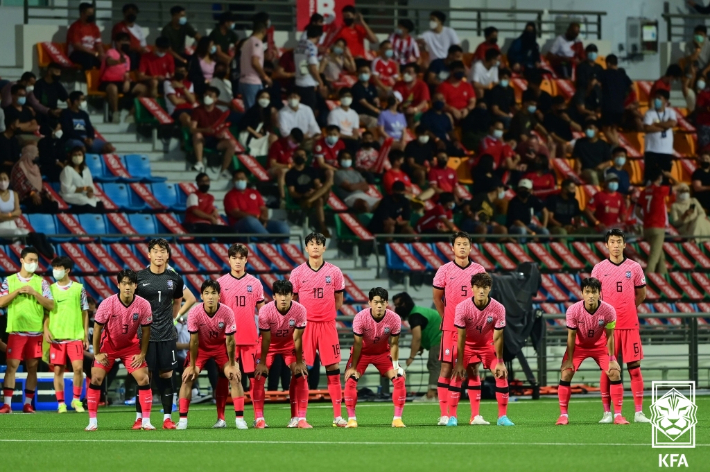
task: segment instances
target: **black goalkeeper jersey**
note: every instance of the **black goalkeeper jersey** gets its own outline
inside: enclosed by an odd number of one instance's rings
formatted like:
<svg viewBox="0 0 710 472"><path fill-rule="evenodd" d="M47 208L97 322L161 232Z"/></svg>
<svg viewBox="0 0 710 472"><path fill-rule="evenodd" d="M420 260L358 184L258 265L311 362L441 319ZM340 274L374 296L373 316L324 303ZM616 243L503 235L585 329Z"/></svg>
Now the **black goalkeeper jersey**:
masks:
<svg viewBox="0 0 710 472"><path fill-rule="evenodd" d="M151 272L149 267L138 272L138 283L136 294L150 302L153 318L150 337L150 342L169 341L177 340L177 333L173 321L173 301L183 297L184 285L182 277L170 267L161 274L156 274Z"/></svg>

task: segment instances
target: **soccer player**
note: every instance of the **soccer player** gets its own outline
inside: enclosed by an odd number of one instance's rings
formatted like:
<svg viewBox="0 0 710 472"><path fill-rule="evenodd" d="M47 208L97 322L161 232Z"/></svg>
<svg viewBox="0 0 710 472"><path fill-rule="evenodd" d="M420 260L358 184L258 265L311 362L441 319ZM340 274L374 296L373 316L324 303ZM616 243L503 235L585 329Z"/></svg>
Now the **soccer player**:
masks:
<svg viewBox="0 0 710 472"><path fill-rule="evenodd" d="M442 266L437 270L433 282L433 297L435 306L442 319L442 337L439 356L441 367L437 389L440 408L440 417L437 424L445 427L448 423L449 417L448 402L453 365L457 358L457 330L454 325L455 311L459 303L470 298L470 281L473 275L486 271L482 266L470 260L471 242L470 236L465 232L456 232L451 237L451 242L454 254L454 260ZM457 388L454 393L458 394Z"/></svg>
<svg viewBox="0 0 710 472"><path fill-rule="evenodd" d="M51 285L50 289L55 302L55 307L49 314L44 323L44 338L50 345L50 362L54 369L54 385L58 406L58 413L67 413L67 407L65 402L64 381L65 367L68 359L72 366L73 372L73 399L70 406L77 412L84 412L81 400L81 395L83 380L83 369L84 349L89 349L88 328L89 320L88 311L89 307L86 290L83 285L70 279L70 275L73 270L73 262L66 255L53 259L52 263L53 273L56 283Z"/></svg>
<svg viewBox="0 0 710 472"><path fill-rule="evenodd" d="M28 246L22 250L20 256L21 268L18 273L8 276L0 288L0 308L7 307L7 326L6 330L9 335L7 345L7 368L3 382L4 405L0 409L0 414L12 413L11 405L15 384L15 375L20 362L24 360L27 373L25 388L25 398L23 413L35 413L32 403L37 385L37 372L38 362L42 355L42 341L44 312L54 310L54 302L49 283L34 272L38 269L39 254L36 248Z"/></svg>
<svg viewBox="0 0 710 472"><path fill-rule="evenodd" d="M183 280L168 264L171 253L169 243L163 238L151 240L148 244L148 258L150 262L149 267L138 272L138 282L136 294L149 302L152 310L153 320L150 343L146 359L150 373L158 373L157 384L160 391L164 415L163 424L163 429L175 429L175 424L171 418L173 399L173 386L172 381L173 369L177 368L176 349L177 333L173 323L180 310L184 289ZM141 429L141 403L136 401L136 420L134 424L134 429Z"/></svg>
<svg viewBox="0 0 710 472"><path fill-rule="evenodd" d="M640 336L637 307L644 302L646 295L646 280L641 266L636 262L624 257L625 235L620 229L610 229L605 236L606 247L609 251L609 258L599 263L593 269L591 275L602 283L601 298L614 307L617 315L617 322L614 334L615 356L620 355L627 366L630 377L635 408L634 423L649 423L650 421L643 412L644 383L639 363L643 358L643 351ZM602 371L600 384L604 413L601 423L610 423L614 420L611 413L610 380L606 373Z"/></svg>
<svg viewBox="0 0 710 472"><path fill-rule="evenodd" d="M393 383L394 388L392 398L394 405L394 415L391 427L404 428L402 414L406 399L406 392L404 371L399 365L399 337L401 329L401 318L393 311L387 309L388 297L388 291L380 286L369 290L369 302L370 308L360 311L353 320L354 343L345 374L345 399L348 415L347 428L357 428L356 408L357 400L357 382L370 364L374 365L382 376L388 377Z"/></svg>
<svg viewBox="0 0 710 472"><path fill-rule="evenodd" d="M276 280L272 289L274 301L263 306L259 311L259 326L262 341L260 358L255 369L253 405L257 418L255 427L262 430L266 425L263 414L265 396L264 387L269 370L273 364L274 356L281 355L293 373L291 382L294 386L295 398L291 398L291 403L297 405L298 428L313 428L306 422L306 416L309 392L307 380L308 372L303 358L302 343L302 335L307 323L307 313L305 307L297 302L293 301L293 288L292 283L286 280Z"/></svg>
<svg viewBox="0 0 710 472"><path fill-rule="evenodd" d="M242 244L233 244L228 251L230 273L222 276L218 280L222 289L220 296L220 303L225 304L233 311L237 328L234 338L236 346L236 358L241 366L241 371L250 378L250 397L254 399L254 374L256 362L259 357L259 336L255 318L259 310L264 304L264 294L263 287L259 279L245 272L248 261L248 247ZM220 374L215 392L218 419L213 428L219 428L226 427L224 416L228 391L228 379ZM257 419L255 410L255 425Z"/></svg>
<svg viewBox="0 0 710 472"><path fill-rule="evenodd" d="M561 366L561 378L558 390L558 395L561 414L555 425L568 425L568 406L571 393L570 386L574 373L585 359L592 358L609 377L611 385L611 398L614 405L614 424L630 424L622 415L623 393L623 386L620 375L620 368L615 356L614 341L614 330L617 317L613 306L600 300L602 284L598 279L592 277L583 279L581 284L582 300L569 307L566 314L566 322L568 330L567 347Z"/></svg>
<svg viewBox="0 0 710 472"><path fill-rule="evenodd" d="M449 400L449 420L446 426L457 426L457 410L463 380L468 371L468 385L471 408L471 425L485 425L490 424L480 415L481 383L478 371L479 364L493 372L496 380L496 397L498 404L498 426L515 426L507 417L507 409L509 394L509 387L507 379L507 370L503 360L504 330L506 323L506 313L503 305L489 296L492 286L492 277L486 272L473 275L471 281L472 298L460 303L456 308L454 324L458 330L457 351L457 362L451 381L451 392Z"/></svg>
<svg viewBox="0 0 710 472"><path fill-rule="evenodd" d="M140 430L156 430L149 420L152 404L152 394L148 369L145 359L149 349L152 319L152 311L150 303L136 294L138 275L133 270L123 270L117 274L119 293L104 300L100 305L95 316L93 336L94 362L91 372L91 380L87 393L87 401L89 413L89 424L84 430L89 431L98 430L97 419L97 412L101 391L101 385L106 375L112 368L116 360L120 359L129 373L137 381L139 401L143 412ZM141 339L136 338L140 327Z"/></svg>
<svg viewBox="0 0 710 472"><path fill-rule="evenodd" d="M201 292L203 303L196 306L191 310L188 316L188 330L190 334L189 352L182 378L183 382L180 391L179 407L180 417L177 428L181 430L187 429L187 418L193 383L208 360L213 359L229 381L236 418L235 420L237 429L244 430L249 429L243 417L244 403L244 393L241 383L241 374L235 358L235 344L234 335L237 329L234 314L231 308L220 302L222 290L218 281L208 279L201 285Z"/></svg>

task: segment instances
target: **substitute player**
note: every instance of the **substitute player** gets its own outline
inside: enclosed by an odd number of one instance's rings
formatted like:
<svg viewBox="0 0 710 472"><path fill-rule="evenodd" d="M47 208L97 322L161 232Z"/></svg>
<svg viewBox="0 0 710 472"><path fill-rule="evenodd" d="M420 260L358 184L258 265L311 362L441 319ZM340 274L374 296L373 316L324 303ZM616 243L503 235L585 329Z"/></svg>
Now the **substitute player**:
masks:
<svg viewBox="0 0 710 472"><path fill-rule="evenodd" d="M439 356L441 366L437 389L440 408L440 417L437 425L444 426L448 425L449 415L448 402L453 365L457 358L457 330L454 325L455 311L459 303L470 298L470 282L473 275L486 271L482 266L470 260L471 243L470 236L464 232L456 232L451 237L451 242L454 254L454 260L440 267L437 271L433 281L433 297L435 306L442 319L441 329L442 335Z"/></svg>
<svg viewBox="0 0 710 472"><path fill-rule="evenodd" d="M290 281L284 280L278 280L274 282L272 290L274 301L263 306L259 311L259 327L261 334L261 355L256 367L254 383L254 394L253 399L257 429L264 429L266 425L263 414L265 396L264 385L275 356L280 354L292 372L291 389L296 394L291 399L291 403L297 405L298 428L313 428L307 422L306 417L309 392L307 380L307 369L303 360L302 341L302 335L307 323L307 315L305 307L297 302L293 301L293 287Z"/></svg>
<svg viewBox="0 0 710 472"><path fill-rule="evenodd" d="M221 289L219 282L212 280L206 280L201 287L202 304L196 305L190 312L188 316L188 330L190 334L189 352L182 378L183 382L180 391L179 407L180 417L177 428L181 430L187 429L188 420L187 418L193 383L208 360L213 359L229 381L236 419L235 420L237 429L246 430L248 427L243 417L244 405L244 393L241 383L241 374L235 358L235 344L234 335L237 328L235 322L234 314L230 308L224 304L220 303Z"/></svg>
<svg viewBox="0 0 710 472"><path fill-rule="evenodd" d="M120 359L129 373L135 378L138 386L138 395L143 413L140 430L156 430L149 420L152 404L152 394L148 369L145 359L149 349L152 319L152 313L150 303L136 294L138 279L137 274L131 270L123 270L117 274L119 293L106 299L100 304L95 316L93 336L94 362L91 372L91 382L87 391L87 401L89 413L89 424L84 430L89 431L98 430L97 419L97 411L101 393L101 385L107 372L111 371L115 361ZM141 339L136 338L140 327Z"/></svg>
<svg viewBox="0 0 710 472"><path fill-rule="evenodd" d="M478 370L479 364L493 372L496 380L496 397L498 404L498 426L515 426L507 417L507 409L509 394L509 387L507 379L507 370L503 359L504 331L506 324L506 314L504 305L489 297L492 286L492 277L486 272L475 275L470 279L472 298L461 303L456 307L455 325L458 330L457 361L451 381L451 392L449 404L450 417L447 426L457 426L457 408L464 378L468 372L468 385L471 408L471 425L485 425L490 424L480 415L481 383Z"/></svg>
<svg viewBox="0 0 710 472"><path fill-rule="evenodd" d="M646 295L646 280L640 264L624 257L625 235L620 229L610 229L605 236L606 247L609 251L609 258L595 265L590 276L597 278L602 283L601 298L614 307L617 315L617 323L614 332L615 356L621 356L628 369L635 408L634 423L651 423L643 412L644 383L639 362L644 358L640 334L637 307L644 302ZM601 372L600 384L604 413L601 423L613 423L610 401L610 380L606 373Z"/></svg>
<svg viewBox="0 0 710 472"><path fill-rule="evenodd" d="M57 257L52 261L53 275L56 281L50 288L56 305L44 322L44 340L50 344L50 362L54 369L54 385L58 406L58 413L67 413L67 407L65 402L64 381L65 367L68 359L72 366L73 372L73 399L70 406L77 412L84 412L81 400L81 396L83 381L83 369L84 349L88 349L89 343L88 338L89 308L86 290L83 285L70 279L70 275L73 270L73 262L66 256Z"/></svg>
<svg viewBox="0 0 710 472"><path fill-rule="evenodd" d="M394 415L391 427L404 428L402 414L406 399L406 392L404 371L399 365L399 337L401 329L401 318L394 312L387 309L388 293L386 289L379 287L369 290L369 302L370 308L360 311L353 320L354 343L345 374L346 381L345 388L345 399L348 416L347 428L357 428L356 408L357 400L357 382L371 364L375 366L381 375L391 380L394 386L392 398L394 405Z"/></svg>
<svg viewBox="0 0 710 472"><path fill-rule="evenodd" d="M614 341L614 330L616 322L616 314L612 305L600 300L601 288L601 282L593 277L583 279L581 284L582 300L569 307L566 314L566 322L568 330L567 347L561 366L561 378L558 390L558 395L561 414L555 425L568 425L568 405L571 394L570 386L574 373L585 359L592 358L609 377L611 385L611 398L614 405L614 424L629 424L627 420L622 416L623 386L620 375L620 368L615 356Z"/></svg>
<svg viewBox="0 0 710 472"><path fill-rule="evenodd" d="M0 288L0 308L7 307L7 326L6 330L9 335L7 345L7 369L4 375L3 386L4 405L0 409L0 413L11 413L12 398L15 386L15 375L20 363L24 360L27 372L23 413L35 413L32 403L37 385L37 372L38 362L42 355L43 328L44 312L54 310L54 302L49 283L34 272L38 269L39 253L34 247L25 247L20 254L21 269L18 273L8 276Z"/></svg>
<svg viewBox="0 0 710 472"><path fill-rule="evenodd" d="M173 323L180 309L184 290L183 278L168 266L171 253L169 243L164 239L153 239L148 244L148 258L150 262L149 267L138 272L138 285L136 294L149 302L152 310L153 320L150 343L146 359L150 373L159 373L156 382L161 394L161 400L164 414L163 429L175 429L175 424L171 418L173 399L173 388L172 379L173 371L177 366L176 349L177 333ZM141 403L136 401L136 420L133 429L141 429Z"/></svg>
<svg viewBox="0 0 710 472"><path fill-rule="evenodd" d="M260 280L246 272L249 251L246 245L240 244L233 244L228 251L230 272L217 279L221 287L220 302L228 307L233 311L237 328L234 338L236 346L236 359L240 363L242 372L250 378L250 397L254 399L254 374L256 362L259 358L259 336L255 318L259 309L264 305L264 291ZM219 428L226 427L224 416L228 391L228 379L220 374L215 392L218 419L213 428ZM255 425L257 420L255 411Z"/></svg>
<svg viewBox="0 0 710 472"><path fill-rule="evenodd" d="M304 358L307 366L313 367L317 351L326 370L328 390L332 401L334 419L332 423L334 427L344 427L348 424L342 417L342 391L339 364L341 359L339 341L336 324L336 314L342 305L345 285L341 270L337 267L323 260L323 254L326 248L326 237L319 233L311 233L304 239L309 260L292 270L290 278L297 301L307 308L308 322L303 337ZM299 419L292 417L289 427L296 427Z"/></svg>

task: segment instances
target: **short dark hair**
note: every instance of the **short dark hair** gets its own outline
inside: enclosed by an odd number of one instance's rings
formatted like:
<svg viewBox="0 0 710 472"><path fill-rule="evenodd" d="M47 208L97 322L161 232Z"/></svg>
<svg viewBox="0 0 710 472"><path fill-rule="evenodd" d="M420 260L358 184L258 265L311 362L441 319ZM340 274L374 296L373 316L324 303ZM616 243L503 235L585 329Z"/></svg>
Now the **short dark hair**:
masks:
<svg viewBox="0 0 710 472"><path fill-rule="evenodd" d="M465 69L465 66L463 62L461 61L453 61L449 64L449 68L450 70L459 69Z"/></svg>
<svg viewBox="0 0 710 472"><path fill-rule="evenodd" d="M378 47L381 48L388 44L392 44L392 42L388 39L386 39L380 42Z"/></svg>
<svg viewBox="0 0 710 472"><path fill-rule="evenodd" d="M120 32L116 34L114 38L114 42L126 41L130 41L131 37L129 33L125 32Z"/></svg>
<svg viewBox="0 0 710 472"><path fill-rule="evenodd" d="M373 287L369 292L368 297L369 295L369 300L371 301L375 298L373 297L379 296L382 300L387 301L388 301L388 291L385 289L381 287Z"/></svg>
<svg viewBox="0 0 710 472"><path fill-rule="evenodd" d="M303 141L304 137L303 131L299 128L298 127L294 127L293 129L292 127L290 134L289 134L297 143L301 143Z"/></svg>
<svg viewBox="0 0 710 472"><path fill-rule="evenodd" d="M171 7L170 12L171 16L173 16L182 12L185 11L185 8L181 6L178 5Z"/></svg>
<svg viewBox="0 0 710 472"><path fill-rule="evenodd" d="M334 124L331 124L326 127L326 132L328 132L335 131L340 132L340 128L339 126Z"/></svg>
<svg viewBox="0 0 710 472"><path fill-rule="evenodd" d="M590 126L594 126L598 128L599 128L599 124L598 124L597 120L593 119L587 119L589 120L585 120L583 124L583 128L589 127Z"/></svg>
<svg viewBox="0 0 710 472"><path fill-rule="evenodd" d="M498 74L499 77L506 76L511 77L512 75L511 70L506 68L500 68Z"/></svg>
<svg viewBox="0 0 710 472"><path fill-rule="evenodd" d="M670 94L668 90L661 89L657 89L654 93L654 96L659 96L664 98L668 101L670 98Z"/></svg>
<svg viewBox="0 0 710 472"><path fill-rule="evenodd" d="M235 178L240 174L244 175L247 179L249 179L245 170L240 168L241 169L235 169L232 173L232 177Z"/></svg>
<svg viewBox="0 0 710 472"><path fill-rule="evenodd" d="M29 254L34 254L38 256L39 258L39 251L33 246L27 246L21 251L20 258L24 258Z"/></svg>
<svg viewBox="0 0 710 472"><path fill-rule="evenodd" d="M36 78L35 74L29 71L23 73L20 79L22 81L28 81L32 79L36 79Z"/></svg>
<svg viewBox="0 0 710 472"><path fill-rule="evenodd" d="M490 26L484 29L484 36L487 37L494 33L498 33L498 29L497 28L493 26Z"/></svg>
<svg viewBox="0 0 710 472"><path fill-rule="evenodd" d="M270 17L267 11L258 11L252 18L252 22L255 23L262 22L266 24L269 20Z"/></svg>
<svg viewBox="0 0 710 472"><path fill-rule="evenodd" d="M347 149L343 149L339 151L337 157L338 162L339 162L347 155L349 155L352 159L352 153Z"/></svg>
<svg viewBox="0 0 710 472"><path fill-rule="evenodd" d="M599 279L592 277L588 277L581 280L581 289L583 292L585 288L589 287L592 291L596 291L601 292L601 285L602 285Z"/></svg>
<svg viewBox="0 0 710 472"><path fill-rule="evenodd" d="M323 27L324 26L320 25L311 24L307 26L306 31L307 38L316 38L322 36L323 32Z"/></svg>
<svg viewBox="0 0 710 472"><path fill-rule="evenodd" d="M393 296L393 301L397 306L397 300L401 300L403 308L399 309L395 305L395 309L397 313L403 320L407 318L411 313L415 305L413 300L410 295L406 292L401 292Z"/></svg>
<svg viewBox="0 0 710 472"><path fill-rule="evenodd" d="M72 260L69 257L65 256L59 256L54 258L51 262L52 267L54 268L58 267L62 267L66 269L72 270L74 265Z"/></svg>
<svg viewBox="0 0 710 472"><path fill-rule="evenodd" d="M455 201L455 198L453 193L449 192L444 192L439 195L439 199L438 203L444 205Z"/></svg>
<svg viewBox="0 0 710 472"><path fill-rule="evenodd" d="M618 64L618 58L617 56L613 54L610 54L606 56L605 61L607 65L617 66Z"/></svg>
<svg viewBox="0 0 710 472"><path fill-rule="evenodd" d="M234 256L241 256L247 258L249 253L249 249L246 245L238 243L234 243L236 244L231 245L228 251L228 257L230 258Z"/></svg>
<svg viewBox="0 0 710 472"><path fill-rule="evenodd" d="M536 97L534 90L528 89L523 92L522 97L522 102L536 102L537 104L538 99L537 95Z"/></svg>
<svg viewBox="0 0 710 472"><path fill-rule="evenodd" d="M117 283L120 284L124 279L128 279L129 283L136 284L138 283L138 278L136 272L130 269L125 269L120 271L117 275Z"/></svg>
<svg viewBox="0 0 710 472"><path fill-rule="evenodd" d="M70 93L69 94L68 99L73 102L77 102L75 101L82 99L80 98L84 96L84 93L80 91L77 90Z"/></svg>
<svg viewBox="0 0 710 472"><path fill-rule="evenodd" d="M458 232L453 233L450 238L450 243L453 245L457 239L462 238L464 238L471 242L471 238L469 234L466 232L462 231L458 231Z"/></svg>
<svg viewBox="0 0 710 472"><path fill-rule="evenodd" d="M430 16L432 16L436 18L443 24L446 20L446 16L443 12L438 10L435 10L430 13Z"/></svg>
<svg viewBox="0 0 710 472"><path fill-rule="evenodd" d="M166 250L168 254L169 257L171 257L171 249L169 244L167 240L163 238L157 238L150 240L148 244L148 252L150 252L151 251L153 247L159 247Z"/></svg>
<svg viewBox="0 0 710 472"><path fill-rule="evenodd" d="M463 50L461 46L459 45L452 45L448 48L447 53L447 55L451 55L451 54L459 52L463 53Z"/></svg>
<svg viewBox="0 0 710 472"><path fill-rule="evenodd" d="M543 77L542 73L536 69L529 69L524 72L524 76L528 83L529 84L539 85L542 83Z"/></svg>
<svg viewBox="0 0 710 472"><path fill-rule="evenodd" d="M402 66L402 71L403 70L410 67L414 69L415 73L417 73L417 75L420 71L420 68L418 64L414 62L410 62Z"/></svg>
<svg viewBox="0 0 710 472"><path fill-rule="evenodd" d="M354 6L352 5L345 5L341 10L342 13L350 13L355 14L356 12L356 10Z"/></svg>
<svg viewBox="0 0 710 472"><path fill-rule="evenodd" d="M257 22L255 21L252 26L253 33L254 32L265 32L267 29L267 23L264 21L259 21Z"/></svg>
<svg viewBox="0 0 710 472"><path fill-rule="evenodd" d="M488 61L492 60L497 57L499 57L501 54L500 50L499 50L495 48L489 48L485 53L485 60Z"/></svg>
<svg viewBox="0 0 710 472"><path fill-rule="evenodd" d="M344 87L340 89L338 94L341 99L344 95L348 94L351 94L352 96L352 92L350 88L348 87Z"/></svg>
<svg viewBox="0 0 710 472"><path fill-rule="evenodd" d="M218 98L220 94L220 90L217 88L213 86L207 86L205 90L205 94L211 92L215 93L215 94Z"/></svg>
<svg viewBox="0 0 710 472"><path fill-rule="evenodd" d="M61 64L53 61L48 65L47 69L56 69L63 70L64 68L65 67Z"/></svg>
<svg viewBox="0 0 710 472"><path fill-rule="evenodd" d="M403 181L399 180L398 180L393 183L392 188L392 192L398 192L400 193L405 191L406 187Z"/></svg>
<svg viewBox="0 0 710 472"><path fill-rule="evenodd" d="M625 234L622 230L617 228L613 228L613 229L608 230L605 235L605 240L604 238L605 243L608 243L610 237L614 236L621 237L623 242L625 242Z"/></svg>
<svg viewBox="0 0 710 472"><path fill-rule="evenodd" d="M87 304L92 304L97 305L97 303L95 299L92 296L88 295L87 296Z"/></svg>
<svg viewBox="0 0 710 472"><path fill-rule="evenodd" d="M198 182L205 177L209 177L209 175L208 174L204 172L201 172L197 174L195 178L195 182Z"/></svg>
<svg viewBox="0 0 710 472"><path fill-rule="evenodd" d="M682 78L684 74L684 73L681 67L677 64L670 64L666 70L665 76L669 76L675 78Z"/></svg>
<svg viewBox="0 0 710 472"><path fill-rule="evenodd" d="M415 28L414 24L410 19L406 18L401 18L403 19L399 19L397 25L406 28L408 32L412 32Z"/></svg>
<svg viewBox="0 0 710 472"><path fill-rule="evenodd" d="M164 36L160 36L155 40L155 45L157 48L166 49L170 47L170 43L168 38Z"/></svg>
<svg viewBox="0 0 710 472"><path fill-rule="evenodd" d="M230 11L225 11L218 15L218 25L222 25L228 22L233 22L235 21L234 14Z"/></svg>
<svg viewBox="0 0 710 472"><path fill-rule="evenodd" d="M403 150L398 149L394 149L389 152L388 159L390 163L394 163L396 161L400 159L404 159L405 155Z"/></svg>
<svg viewBox="0 0 710 472"><path fill-rule="evenodd" d="M427 133L428 131L427 127L425 125L419 124L415 129L415 134L419 135L423 135Z"/></svg>
<svg viewBox="0 0 710 472"><path fill-rule="evenodd" d="M136 11L138 14L139 10L139 9L137 5L133 3L126 3L122 8L122 13L126 13L127 11L132 9Z"/></svg>
<svg viewBox="0 0 710 472"><path fill-rule="evenodd" d="M84 13L86 10L94 8L94 5L91 3L86 2L82 2L79 6L79 11L80 13Z"/></svg>
<svg viewBox="0 0 710 472"><path fill-rule="evenodd" d="M471 286L486 287L492 287L492 279L491 275L486 272L483 272L475 274L471 277Z"/></svg>
<svg viewBox="0 0 710 472"><path fill-rule="evenodd" d="M574 180L571 178L566 178L562 181L561 185L561 188L564 188L568 186L573 183L576 184L575 180Z"/></svg>
<svg viewBox="0 0 710 472"><path fill-rule="evenodd" d="M319 13L313 13L310 18L309 20L309 24L313 24L319 22L323 22L324 20L324 16Z"/></svg>
<svg viewBox="0 0 710 472"><path fill-rule="evenodd" d="M322 234L318 232L312 232L306 236L304 241L306 245L310 242L312 241L316 243L316 244L320 244L324 246L326 245L326 237Z"/></svg>
<svg viewBox="0 0 710 472"><path fill-rule="evenodd" d="M17 83L16 83L12 85L10 90L12 95L16 95L20 90L26 90L26 88L24 85Z"/></svg>
<svg viewBox="0 0 710 472"><path fill-rule="evenodd" d="M596 45L592 43L590 44L588 44L585 48L585 52L589 53L590 52L598 52L598 49Z"/></svg>
<svg viewBox="0 0 710 472"><path fill-rule="evenodd" d="M618 146L612 149L612 155L618 152L622 152L628 155L628 152L626 148L622 146Z"/></svg>
<svg viewBox="0 0 710 472"><path fill-rule="evenodd" d="M291 282L287 280L283 279L279 279L273 282L272 291L273 295L279 294L280 295L284 295L293 294L293 286Z"/></svg>
<svg viewBox="0 0 710 472"><path fill-rule="evenodd" d="M221 292L221 287L218 281L212 279L208 279L203 282L201 286L200 293L204 293L206 289L210 288L214 289L219 295Z"/></svg>
<svg viewBox="0 0 710 472"><path fill-rule="evenodd" d="M694 33L702 33L707 34L707 26L702 24L698 25L694 28Z"/></svg>

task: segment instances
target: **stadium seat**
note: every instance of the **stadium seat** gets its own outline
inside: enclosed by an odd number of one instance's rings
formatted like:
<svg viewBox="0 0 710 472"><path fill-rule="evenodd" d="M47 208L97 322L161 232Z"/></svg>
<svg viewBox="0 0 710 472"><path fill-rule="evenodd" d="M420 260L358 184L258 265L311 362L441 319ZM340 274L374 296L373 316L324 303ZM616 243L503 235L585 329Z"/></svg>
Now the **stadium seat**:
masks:
<svg viewBox="0 0 710 472"><path fill-rule="evenodd" d="M27 216L29 223L35 232L39 233L43 233L46 235L53 235L58 234L57 226L56 221L53 215L45 214L29 214Z"/></svg>
<svg viewBox="0 0 710 472"><path fill-rule="evenodd" d="M151 174L151 170L150 161L147 156L142 155L130 154L124 156L125 165L127 170L132 177L141 179L141 181L150 183L157 182L164 182L168 179L165 177L153 177Z"/></svg>
<svg viewBox="0 0 710 472"><path fill-rule="evenodd" d="M106 224L103 215L97 214L78 214L78 220L81 226L86 232L86 234L107 234L108 232Z"/></svg>
<svg viewBox="0 0 710 472"><path fill-rule="evenodd" d="M137 232L137 234L143 234L148 235L158 233L158 229L157 224L153 216L148 214L128 214L128 220L130 224Z"/></svg>
<svg viewBox="0 0 710 472"><path fill-rule="evenodd" d="M129 211L142 211L148 208L146 204L133 195L133 193L128 185L123 183L106 183L103 187L104 192L108 198L112 200L119 208Z"/></svg>
<svg viewBox="0 0 710 472"><path fill-rule="evenodd" d="M176 211L182 212L186 210L185 204L180 204L178 196L178 187L171 183L157 182L150 185L150 187L153 194L158 201L167 208Z"/></svg>
<svg viewBox="0 0 710 472"><path fill-rule="evenodd" d="M118 177L108 174L104 166L102 156L97 154L85 154L85 160L86 164L90 171L95 182L116 182L118 179Z"/></svg>

